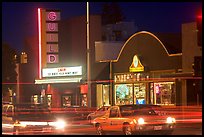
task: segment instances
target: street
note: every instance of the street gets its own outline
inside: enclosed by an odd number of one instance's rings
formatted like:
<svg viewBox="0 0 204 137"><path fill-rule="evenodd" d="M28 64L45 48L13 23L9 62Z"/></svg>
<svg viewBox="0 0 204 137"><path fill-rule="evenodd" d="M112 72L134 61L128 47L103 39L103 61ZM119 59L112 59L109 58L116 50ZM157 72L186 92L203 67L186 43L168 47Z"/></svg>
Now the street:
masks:
<svg viewBox="0 0 204 137"><path fill-rule="evenodd" d="M173 135L202 135L202 122L197 122L195 123L178 123L176 128L172 134ZM76 124L78 123L71 125L73 126L68 129L66 129L65 134L68 135L97 135L95 130L93 126L87 123L87 121L82 121L84 122L80 122L83 124ZM106 134L109 135L113 135L111 134ZM117 133L120 134L122 133Z"/></svg>
<svg viewBox="0 0 204 137"><path fill-rule="evenodd" d="M83 120L81 121L76 121L72 123L70 123L68 127L65 129L64 133L61 134L65 135L97 135L94 127L92 126L94 125L89 124L87 120ZM195 122L193 123L177 123L176 128L173 132L172 135L202 135L202 122ZM113 135L112 133L108 133L107 135ZM10 134L8 133L3 133L2 131L2 134ZM123 134L121 133L116 133L119 134Z"/></svg>

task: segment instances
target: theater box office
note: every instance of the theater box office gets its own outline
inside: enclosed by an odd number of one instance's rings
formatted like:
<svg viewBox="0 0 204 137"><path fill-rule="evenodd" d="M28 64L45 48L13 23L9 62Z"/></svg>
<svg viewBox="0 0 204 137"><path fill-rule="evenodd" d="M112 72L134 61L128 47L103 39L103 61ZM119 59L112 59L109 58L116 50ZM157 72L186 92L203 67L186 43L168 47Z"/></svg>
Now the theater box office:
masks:
<svg viewBox="0 0 204 137"><path fill-rule="evenodd" d="M166 76L178 73L182 66L182 54L180 53L170 54L163 43L154 35L154 34L144 31L133 34L125 43L117 45L105 42L95 42L96 54L96 61L103 63L110 63L110 78L109 90L110 94L108 99L110 104L115 104L119 105L124 104L148 104L171 105L180 105L183 101L181 96L184 94L182 88L182 80L178 79L174 77L166 77ZM98 88L96 93L99 94L104 93L103 88L106 84L100 84L96 86L102 88ZM101 97L103 101L97 97L97 103L106 102L102 96ZM107 51L105 54L101 54L100 50Z"/></svg>

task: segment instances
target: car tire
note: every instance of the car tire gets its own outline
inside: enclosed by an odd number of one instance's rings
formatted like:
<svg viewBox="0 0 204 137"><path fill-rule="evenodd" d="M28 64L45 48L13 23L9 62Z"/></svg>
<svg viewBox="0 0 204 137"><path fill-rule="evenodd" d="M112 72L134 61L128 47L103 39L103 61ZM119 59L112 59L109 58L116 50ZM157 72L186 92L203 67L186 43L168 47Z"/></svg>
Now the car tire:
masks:
<svg viewBox="0 0 204 137"><path fill-rule="evenodd" d="M164 131L163 134L166 135L172 135L173 130L166 130L168 131Z"/></svg>
<svg viewBox="0 0 204 137"><path fill-rule="evenodd" d="M19 127L14 126L13 131L14 136L15 135L19 135Z"/></svg>
<svg viewBox="0 0 204 137"><path fill-rule="evenodd" d="M103 130L101 125L100 124L96 124L96 131L98 135L104 135L105 134Z"/></svg>
<svg viewBox="0 0 204 137"><path fill-rule="evenodd" d="M123 129L123 133L126 135L132 135L133 134L131 126L129 124L125 124L127 125L124 125Z"/></svg>

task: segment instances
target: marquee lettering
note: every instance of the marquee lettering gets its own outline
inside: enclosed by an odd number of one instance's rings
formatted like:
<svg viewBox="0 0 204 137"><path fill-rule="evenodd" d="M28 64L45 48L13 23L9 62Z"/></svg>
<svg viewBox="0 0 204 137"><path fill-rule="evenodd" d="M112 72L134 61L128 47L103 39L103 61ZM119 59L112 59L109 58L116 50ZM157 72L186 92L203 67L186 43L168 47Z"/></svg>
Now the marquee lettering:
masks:
<svg viewBox="0 0 204 137"><path fill-rule="evenodd" d="M55 21L57 18L57 16L55 12L49 12L48 17L49 20L51 21Z"/></svg>

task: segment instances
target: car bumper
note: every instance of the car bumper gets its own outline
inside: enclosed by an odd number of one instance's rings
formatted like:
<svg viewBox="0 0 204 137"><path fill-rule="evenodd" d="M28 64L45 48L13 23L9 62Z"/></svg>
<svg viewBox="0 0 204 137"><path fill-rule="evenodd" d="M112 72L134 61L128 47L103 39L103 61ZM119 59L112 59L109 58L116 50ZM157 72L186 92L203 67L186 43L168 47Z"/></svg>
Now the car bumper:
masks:
<svg viewBox="0 0 204 137"><path fill-rule="evenodd" d="M62 134L64 130L62 129L57 129L51 126L28 126L26 127L17 127L14 129L14 133L20 135L31 135L35 134L33 135L39 134L39 135L41 134L46 135L50 135L55 134L53 135L58 134Z"/></svg>
<svg viewBox="0 0 204 137"><path fill-rule="evenodd" d="M134 130L134 131L138 132L138 131L142 132L143 131L164 131L173 130L175 128L175 124L164 124L152 125L148 125L144 124L146 125L137 125L133 128Z"/></svg>

